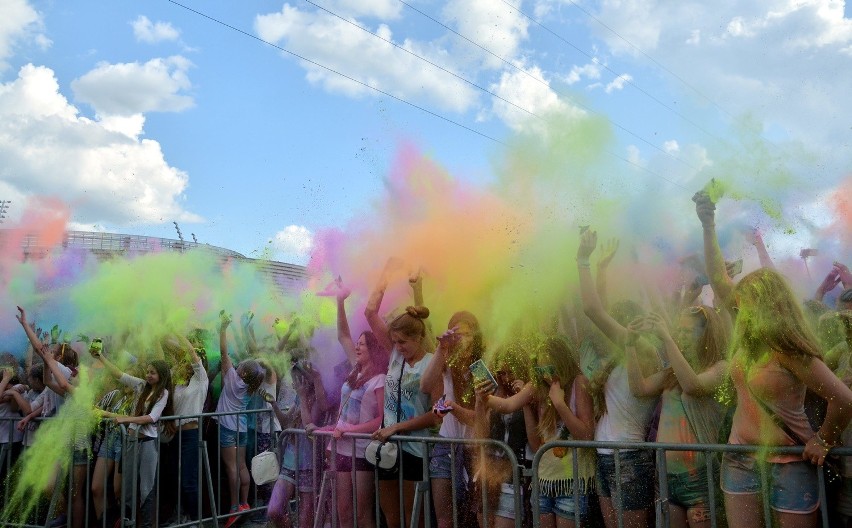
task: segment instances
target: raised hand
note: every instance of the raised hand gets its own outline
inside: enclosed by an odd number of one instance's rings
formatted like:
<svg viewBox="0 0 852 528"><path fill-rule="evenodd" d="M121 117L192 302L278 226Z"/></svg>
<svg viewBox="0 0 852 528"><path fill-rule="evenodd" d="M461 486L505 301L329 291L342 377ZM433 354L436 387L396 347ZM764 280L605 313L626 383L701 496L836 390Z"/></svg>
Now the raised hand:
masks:
<svg viewBox="0 0 852 528"><path fill-rule="evenodd" d="M835 263L835 266L831 269L822 282L819 287L818 291L824 294L828 292L833 290L841 281L840 272L837 267L837 263Z"/></svg>
<svg viewBox="0 0 852 528"><path fill-rule="evenodd" d="M581 234L580 243L577 252L577 259L587 261L595 249L597 244L597 232L589 229Z"/></svg>
<svg viewBox="0 0 852 528"><path fill-rule="evenodd" d="M16 316L16 318L22 326L26 326L28 324L25 310L21 307L17 306L18 313Z"/></svg>
<svg viewBox="0 0 852 528"><path fill-rule="evenodd" d="M696 205L696 213L703 226L715 225L715 213L716 205L705 191L699 191L692 198Z"/></svg>
<svg viewBox="0 0 852 528"><path fill-rule="evenodd" d="M439 349L443 352L447 352L451 350L456 345L457 345L461 338L457 333L458 327L453 327L437 337L439 344Z"/></svg>
<svg viewBox="0 0 852 528"><path fill-rule="evenodd" d="M608 267L617 252L619 248L619 239L614 238L602 243L600 260L598 263L598 268L601 269Z"/></svg>
<svg viewBox="0 0 852 528"><path fill-rule="evenodd" d="M834 262L833 269L837 271L839 275L839 278L845 288L849 288L852 287L852 273L847 266L839 262Z"/></svg>
<svg viewBox="0 0 852 528"><path fill-rule="evenodd" d="M220 322L220 328L225 329L231 324L232 320L232 315L226 313L224 309L219 312Z"/></svg>
<svg viewBox="0 0 852 528"><path fill-rule="evenodd" d="M249 310L241 315L241 326L245 328L249 326L252 322L254 315L253 311Z"/></svg>

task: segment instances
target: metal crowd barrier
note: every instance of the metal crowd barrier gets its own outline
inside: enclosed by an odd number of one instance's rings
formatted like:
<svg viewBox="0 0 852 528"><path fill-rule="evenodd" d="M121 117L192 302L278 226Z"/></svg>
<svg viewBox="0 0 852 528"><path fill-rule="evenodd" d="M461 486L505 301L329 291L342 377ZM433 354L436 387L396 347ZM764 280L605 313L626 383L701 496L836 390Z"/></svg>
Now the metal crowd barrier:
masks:
<svg viewBox="0 0 852 528"><path fill-rule="evenodd" d="M424 527L432 526L431 511L431 473L428 455L423 457L422 480L416 483L414 502L409 524L405 522L405 505L403 501L403 478L404 462L401 454L403 443L419 443L424 445L426 454L430 452L429 447L441 444L466 446L470 448L478 448L481 457L488 446L502 450L512 469L511 482L515 490L521 490L521 476L517 458L509 446L503 442L489 439L463 439L401 435L393 435L387 441L397 442L399 457L399 469L397 478L399 499L400 526L418 526L422 511ZM338 502L336 487L331 479L336 478L337 469L336 458L338 440L329 432L316 431L311 434L302 429L285 429L282 434L296 437L303 436L310 442L313 460L317 460L317 454L330 450L328 470L323 472L321 481L319 472L323 469L312 463L312 498L310 507L318 513L311 528L320 528L325 525L321 505L329 503L327 493L330 489L331 526L335 528L339 526L336 506ZM455 477L459 462L453 448L449 450L450 466L453 526L459 526L458 498L459 492ZM350 471L353 487L352 505L353 503L352 526L357 528L358 510L365 505L358 505L354 463ZM379 501L379 471L374 469L374 504L369 506L375 509L376 524L381 515ZM523 521L523 507L521 493L515 493L514 504L516 514L514 522L516 528L521 528ZM482 528L489 528L489 513L486 487L482 485ZM345 433L343 439L370 439L372 435ZM301 519L299 512L303 506L296 491L296 519ZM300 465L299 449L295 449L295 464L297 472ZM352 441L352 459L356 456L356 443Z"/></svg>
<svg viewBox="0 0 852 528"><path fill-rule="evenodd" d="M624 451L653 451L656 456L656 471L659 488L659 497L655 500L656 526L660 528L669 527L668 492L666 457L666 451L681 451L710 453L758 453L762 456L768 454L787 454L801 456L804 447L774 447L721 444L684 444L641 442L621 442L575 441L566 440L550 442L542 445L535 454L532 471L532 487L533 527L538 528L540 524L539 497L539 467L542 457L546 452L555 448L567 448L571 450L574 474L578 473L578 450L603 448L613 450L615 464L615 488L612 499L617 513L618 528L624 528L620 466L620 457ZM717 497L719 476L713 456L705 456L711 528L716 528L721 525L716 512L723 498ZM827 504L825 473L824 466L817 466L821 528L830 528ZM769 484L765 466L761 464L761 494L765 527L773 526L769 497ZM578 479L574 479L573 495L575 508L574 520L576 528L580 528L583 524L579 514L579 497L580 493ZM852 447L831 449L831 455L843 457L852 455Z"/></svg>
<svg viewBox="0 0 852 528"><path fill-rule="evenodd" d="M615 486L613 500L619 528L624 527L620 460L624 452L634 450L652 451L655 455L658 490L655 515L657 527L669 527L666 453L670 451L704 452L709 500L710 525L714 528L721 526L717 508L722 502L718 466L712 453L762 453L801 455L803 447L768 448L760 446L573 441L558 441L545 444L535 454L530 471L521 467L512 449L504 442L488 439L464 439L395 435L388 440L396 442L400 453L405 443L424 444L427 455L436 444L463 445L470 452L477 450L482 457L486 448L496 449L503 454L512 468L511 483L514 490L514 526L520 528L528 522L534 527L540 526L539 486L539 467L543 455L553 448L568 448L576 476L579 465L579 449L612 449L615 461ZM327 464L321 462L327 449L336 455L338 440L329 432L316 431L310 435L304 429L285 429L279 438L272 436L270 448L283 457L277 448L288 443L293 445L295 482L293 498L283 508L298 527L302 508L309 508L314 517L311 528L322 528L328 520L333 528L341 527L336 506L344 498L338 497L335 482L337 471L336 456L329 456ZM226 511L227 495L222 496L223 469L220 453L214 453L216 464L211 463L208 443L203 436L205 425L209 428L213 417L232 415L257 415L268 413L272 424L272 412L266 408L230 413L205 413L161 418L161 422L182 419L209 419L199 425L198 462L195 519L180 523L180 514L184 512L182 470L184 462L181 446L184 430L179 428L171 440L177 447L177 495L174 507L178 522L167 523L160 518L162 493L160 463L163 434L159 435L156 442L157 472L150 505L150 525L181 527L204 525L217 526L218 521L230 516ZM139 441L122 429L122 453L135 452L135 458L130 461L130 489L123 485L118 502L120 526L136 526L140 512L139 481ZM28 523L34 519L1 519L0 525L12 528L32 528L47 527L54 516L63 488L66 494L67 528L73 525L75 492L80 483L74 481L73 445L69 439L70 468L66 486L56 484L45 513L43 505L35 513L35 519L45 519L44 525ZM414 504L407 524L403 499L403 461L401 455L397 481L399 496L400 526L418 526L422 514L424 527L432 526L429 455L423 458L422 480L416 483ZM14 483L8 480L15 462L28 448L23 446L18 454L13 443L2 443L5 427L15 427L20 417L1 417L0 422L0 473L3 479L2 505L8 505ZM352 525L357 527L359 508L373 507L377 526L380 518L378 470L374 472L374 504L358 504L355 464L350 471L352 484ZM304 504L299 489L301 454L297 442L299 438L310 445L310 504ZM92 489L91 474L96 453L86 459L83 518L83 526L91 526ZM453 526L459 526L459 489L455 477L458 464L456 450L451 448L450 453ZM818 476L821 526L829 528L824 468L818 467ZM772 526L772 512L769 506L768 476L762 471L762 502L766 526ZM488 528L490 524L488 489L480 484L482 495L480 518L482 528ZM525 475L531 477L530 493L531 519L525 518L522 479ZM574 478L575 527L581 528L586 522L579 514L580 481ZM254 485L254 507L238 514L244 516L266 511L267 505L258 501L258 488ZM110 500L109 473L105 471L103 511L107 511ZM852 456L852 448L835 448L831 455ZM346 433L344 439L369 439L371 435ZM217 420L214 429L217 446L221 426ZM247 449L246 462L248 467L253 454ZM101 526L110 528L105 514ZM353 440L351 455L355 459L356 445ZM253 428L255 445L259 431ZM209 506L205 508L205 492ZM241 484L238 471L237 486Z"/></svg>

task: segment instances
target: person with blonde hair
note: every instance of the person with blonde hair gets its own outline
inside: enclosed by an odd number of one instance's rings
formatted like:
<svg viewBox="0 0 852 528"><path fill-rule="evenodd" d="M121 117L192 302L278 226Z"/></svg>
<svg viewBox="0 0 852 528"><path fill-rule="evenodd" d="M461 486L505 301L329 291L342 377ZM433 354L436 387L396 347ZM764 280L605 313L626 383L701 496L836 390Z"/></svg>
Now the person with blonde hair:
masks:
<svg viewBox="0 0 852 528"><path fill-rule="evenodd" d="M730 352L730 373L736 392L737 406L733 416L729 443L739 445L804 446L802 456L752 453L726 453L722 460L721 481L729 523L734 528L764 526L761 465L768 482L769 505L778 524L783 527L816 527L818 522L819 498L816 465L822 465L831 448L839 444L842 432L852 417L852 392L824 363L818 341L807 323L800 304L782 275L773 269L762 268L747 274L736 286L727 274L715 231L715 204L705 192L698 192L693 199L703 228L708 275L722 304L736 316ZM816 432L812 428L805 410L805 395L809 390L827 401L827 406L823 422Z"/></svg>

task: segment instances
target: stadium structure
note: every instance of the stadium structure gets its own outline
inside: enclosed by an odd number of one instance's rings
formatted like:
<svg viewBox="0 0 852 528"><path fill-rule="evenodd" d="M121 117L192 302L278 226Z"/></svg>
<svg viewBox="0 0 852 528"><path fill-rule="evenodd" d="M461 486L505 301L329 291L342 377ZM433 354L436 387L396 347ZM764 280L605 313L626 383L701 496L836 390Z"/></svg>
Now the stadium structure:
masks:
<svg viewBox="0 0 852 528"><path fill-rule="evenodd" d="M62 248L86 250L101 260L107 260L127 255L166 251L184 252L193 251L201 251L206 252L220 259L222 265L236 260L254 265L258 271L285 294L297 294L303 287L307 279L306 267L299 265L268 260L249 258L235 251L207 244L155 237L102 232L66 231ZM40 245L36 236L24 236L22 245L25 259L43 259L51 249Z"/></svg>

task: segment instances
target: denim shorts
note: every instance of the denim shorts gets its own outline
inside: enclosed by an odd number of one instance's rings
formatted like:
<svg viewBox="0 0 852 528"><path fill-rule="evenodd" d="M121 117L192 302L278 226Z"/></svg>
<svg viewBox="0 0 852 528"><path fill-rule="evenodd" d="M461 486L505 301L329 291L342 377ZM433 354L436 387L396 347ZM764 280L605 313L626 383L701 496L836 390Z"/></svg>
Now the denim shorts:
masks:
<svg viewBox="0 0 852 528"><path fill-rule="evenodd" d="M799 461L784 463L759 463L751 453L726 453L723 458L721 472L721 487L724 492L733 495L758 494L761 490L761 465L765 465L770 488L769 502L772 509L780 512L795 513L811 513L819 508L818 480L816 466L806 461Z"/></svg>
<svg viewBox="0 0 852 528"><path fill-rule="evenodd" d="M641 450L619 452L620 468L620 486L623 511L629 511L644 510L651 507L654 499L654 488L653 481L655 473L655 466L652 452ZM597 453L597 483L599 496L609 498L613 497L617 489L614 454Z"/></svg>
<svg viewBox="0 0 852 528"><path fill-rule="evenodd" d="M576 518L583 518L588 515L589 505L589 494L579 495L579 511L576 511L574 497L573 495L565 495L553 497L549 497L542 495L539 496L539 509L540 515L554 514L560 517L574 521L576 512Z"/></svg>
<svg viewBox="0 0 852 528"><path fill-rule="evenodd" d="M298 472L298 481L297 483L296 473L294 470L287 468L282 465L280 469L278 479L286 481L298 487L298 492L303 493L308 493L316 491L314 486L313 471L311 470L303 470ZM317 476L321 479L322 477L322 472L318 472Z"/></svg>
<svg viewBox="0 0 852 528"><path fill-rule="evenodd" d="M432 449L429 462L429 478L444 479L450 480L454 468L455 469L456 483L459 486L462 482L462 476L464 473L465 453L464 446L460 444L436 443ZM451 450L454 451L454 461L450 454Z"/></svg>
<svg viewBox="0 0 852 528"><path fill-rule="evenodd" d="M708 508L709 502L709 496L707 474L706 468L702 467L692 472L688 472L673 474L667 474L668 492L668 496L669 502L687 509L696 508Z"/></svg>
<svg viewBox="0 0 852 528"><path fill-rule="evenodd" d="M75 448L73 451L73 465L77 466L80 465L87 465L90 459L90 454L89 449L81 449Z"/></svg>
<svg viewBox="0 0 852 528"><path fill-rule="evenodd" d="M106 434L98 449L97 456L99 458L104 458L110 460L117 461L121 459L122 445L122 437L120 431L116 430L109 430Z"/></svg>
<svg viewBox="0 0 852 528"><path fill-rule="evenodd" d="M501 484L501 491L494 514L499 517L513 519L516 517L515 502L516 493L512 484L506 483Z"/></svg>
<svg viewBox="0 0 852 528"><path fill-rule="evenodd" d="M238 432L225 427L220 427L219 436L220 448L227 448L236 446L243 447L247 445L247 432Z"/></svg>

